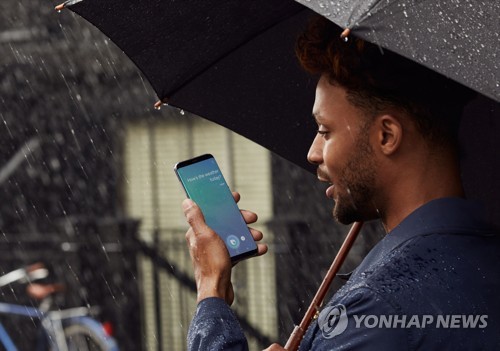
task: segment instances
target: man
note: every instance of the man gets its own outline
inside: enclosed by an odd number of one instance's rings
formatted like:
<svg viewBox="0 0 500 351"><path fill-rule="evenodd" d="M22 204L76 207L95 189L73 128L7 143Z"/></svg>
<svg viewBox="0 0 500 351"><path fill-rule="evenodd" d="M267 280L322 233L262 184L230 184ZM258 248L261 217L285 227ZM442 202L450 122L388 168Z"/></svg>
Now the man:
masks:
<svg viewBox="0 0 500 351"><path fill-rule="evenodd" d="M339 39L340 31L328 21L319 17L298 40L297 51L300 62L310 73L319 76L313 113L319 129L309 151L308 160L317 166L319 180L330 183L325 195L334 200L333 217L343 224L380 218L387 232L386 237L369 253L344 286L334 296L308 330L299 349L307 350L500 350L500 299L496 297L499 290L500 244L492 228L482 220L481 208L465 199L460 177L456 136L460 114L471 93L460 86L416 64L361 40L351 38L347 43ZM182 204L190 227L186 235L197 281L199 305L188 334L189 350L247 350L246 341L230 308L233 297L230 279L231 263L223 243L205 223L198 207L189 199ZM256 221L256 214L244 211L247 224ZM268 247L259 243L259 254L265 253ZM263 233L251 231L258 242ZM283 350L281 346L274 344L268 350Z"/></svg>

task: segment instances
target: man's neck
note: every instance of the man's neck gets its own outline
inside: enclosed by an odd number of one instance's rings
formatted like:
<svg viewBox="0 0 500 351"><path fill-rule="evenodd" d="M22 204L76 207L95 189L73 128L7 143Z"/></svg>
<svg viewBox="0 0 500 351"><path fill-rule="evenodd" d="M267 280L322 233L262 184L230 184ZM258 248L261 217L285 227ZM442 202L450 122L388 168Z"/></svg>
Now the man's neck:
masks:
<svg viewBox="0 0 500 351"><path fill-rule="evenodd" d="M464 191L461 183L459 167L455 157L444 153L441 157L432 156L423 158L420 162L415 162L400 168L398 175L385 185L391 188L383 193L388 194L387 198L380 202L386 205L381 213L382 221L387 232L389 232L397 226L401 221L418 208L430 201L435 199L447 197L464 197Z"/></svg>

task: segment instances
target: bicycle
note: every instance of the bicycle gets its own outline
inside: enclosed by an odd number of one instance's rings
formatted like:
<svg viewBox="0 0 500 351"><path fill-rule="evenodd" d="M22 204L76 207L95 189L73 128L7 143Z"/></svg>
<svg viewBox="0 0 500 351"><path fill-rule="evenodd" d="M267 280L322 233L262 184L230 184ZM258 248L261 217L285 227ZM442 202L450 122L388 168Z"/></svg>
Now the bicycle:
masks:
<svg viewBox="0 0 500 351"><path fill-rule="evenodd" d="M38 263L33 265L15 270L0 277L0 288L15 282L28 283L26 291L30 297L42 301L38 307L29 306L6 303L0 303L0 314L21 316L40 321L36 339L36 351L119 351L116 341L106 332L103 324L91 317L96 309L91 307L79 307L60 310L52 310L51 296L64 290L64 286L60 284L38 284L33 282L48 276L48 271L42 264ZM17 351L18 349L10 335L0 321L0 344L8 351Z"/></svg>

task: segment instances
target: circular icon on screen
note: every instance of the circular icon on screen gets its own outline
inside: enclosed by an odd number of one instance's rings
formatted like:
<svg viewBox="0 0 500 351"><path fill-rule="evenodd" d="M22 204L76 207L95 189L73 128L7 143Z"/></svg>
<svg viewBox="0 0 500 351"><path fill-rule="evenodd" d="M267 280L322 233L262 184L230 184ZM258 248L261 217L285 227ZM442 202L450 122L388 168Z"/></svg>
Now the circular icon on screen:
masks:
<svg viewBox="0 0 500 351"><path fill-rule="evenodd" d="M229 247L235 249L239 247L240 245L240 241L237 237L233 235L229 235L226 240L227 243Z"/></svg>

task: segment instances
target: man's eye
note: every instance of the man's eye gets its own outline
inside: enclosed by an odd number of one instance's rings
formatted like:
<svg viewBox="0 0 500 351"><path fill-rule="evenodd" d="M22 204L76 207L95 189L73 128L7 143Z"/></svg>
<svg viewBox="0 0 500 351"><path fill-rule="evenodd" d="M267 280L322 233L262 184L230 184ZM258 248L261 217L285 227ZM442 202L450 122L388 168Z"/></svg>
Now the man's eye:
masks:
<svg viewBox="0 0 500 351"><path fill-rule="evenodd" d="M323 130L317 130L317 133L320 135L324 136L328 134L330 132Z"/></svg>

